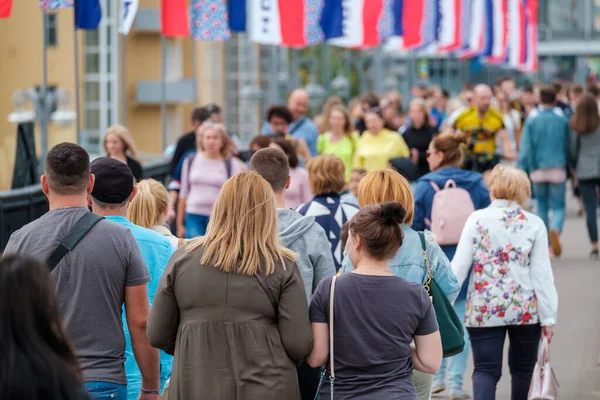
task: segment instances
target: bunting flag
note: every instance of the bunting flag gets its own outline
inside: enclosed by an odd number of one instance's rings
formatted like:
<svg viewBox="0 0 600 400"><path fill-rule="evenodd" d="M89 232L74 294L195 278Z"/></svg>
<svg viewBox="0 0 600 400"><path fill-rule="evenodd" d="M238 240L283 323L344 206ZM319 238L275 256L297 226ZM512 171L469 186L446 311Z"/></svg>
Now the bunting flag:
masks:
<svg viewBox="0 0 600 400"><path fill-rule="evenodd" d="M473 0L461 0L461 4L460 27L460 45L462 50L465 50L469 48L469 44L471 31L471 21L473 5Z"/></svg>
<svg viewBox="0 0 600 400"><path fill-rule="evenodd" d="M0 18L6 18L10 17L11 13L12 5L12 0L0 0Z"/></svg>
<svg viewBox="0 0 600 400"><path fill-rule="evenodd" d="M527 52L526 39L526 23L525 0L508 0L508 21L509 27L508 50L508 59L507 64L513 68L518 68L526 63Z"/></svg>
<svg viewBox="0 0 600 400"><path fill-rule="evenodd" d="M331 30L337 32L342 31L342 36L329 40L329 43L336 46L348 48L360 48L377 46L380 42L380 37L378 27L380 20L380 16L383 10L383 0L343 0L335 4L340 8L333 15L341 15L341 19L336 19L335 23L340 25Z"/></svg>
<svg viewBox="0 0 600 400"><path fill-rule="evenodd" d="M403 0L393 0L392 6L393 20L393 28L395 36L402 36L403 34L402 18L403 12Z"/></svg>
<svg viewBox="0 0 600 400"><path fill-rule="evenodd" d="M193 0L191 8L191 35L193 39L208 41L223 41L227 40L231 37L227 7L225 0Z"/></svg>
<svg viewBox="0 0 600 400"><path fill-rule="evenodd" d="M462 16L463 6L463 0L440 0L440 14L439 43L438 52L449 52L457 50L462 47L461 34L463 18Z"/></svg>
<svg viewBox="0 0 600 400"><path fill-rule="evenodd" d="M45 10L57 10L63 8L70 8L74 6L74 0L40 0L40 7Z"/></svg>
<svg viewBox="0 0 600 400"><path fill-rule="evenodd" d="M526 57L525 64L520 69L524 72L537 72L539 67L538 52L538 12L539 5L538 0L525 0L526 29L525 33L526 43Z"/></svg>
<svg viewBox="0 0 600 400"><path fill-rule="evenodd" d="M469 35L466 46L460 56L461 59L470 58L481 55L484 49L485 43L485 23L486 15L485 0L473 0L471 6L471 10L469 23L470 23Z"/></svg>
<svg viewBox="0 0 600 400"><path fill-rule="evenodd" d="M161 0L161 34L165 36L172 37L189 36L190 32L187 5L187 0Z"/></svg>
<svg viewBox="0 0 600 400"><path fill-rule="evenodd" d="M485 62L496 64L503 63L507 61L508 36L508 0L492 0L490 13L491 11L493 23L491 39L491 53Z"/></svg>
<svg viewBox="0 0 600 400"><path fill-rule="evenodd" d="M246 32L246 21L247 17L246 8L246 0L229 0L228 5L229 27L231 31L240 32Z"/></svg>
<svg viewBox="0 0 600 400"><path fill-rule="evenodd" d="M136 17L139 6L139 0L121 0L120 19L120 23L119 32L124 35L127 35L130 31Z"/></svg>
<svg viewBox="0 0 600 400"><path fill-rule="evenodd" d="M407 49L414 49L424 47L433 43L439 35L438 30L440 21L439 14L439 0L408 0L403 2L402 22L403 32L403 46Z"/></svg>
<svg viewBox="0 0 600 400"><path fill-rule="evenodd" d="M97 29L101 19L102 14L99 0L75 0L74 3L75 25L75 29L92 30Z"/></svg>
<svg viewBox="0 0 600 400"><path fill-rule="evenodd" d="M383 0L382 8L379 19L378 24L379 41L382 42L395 35L394 0Z"/></svg>

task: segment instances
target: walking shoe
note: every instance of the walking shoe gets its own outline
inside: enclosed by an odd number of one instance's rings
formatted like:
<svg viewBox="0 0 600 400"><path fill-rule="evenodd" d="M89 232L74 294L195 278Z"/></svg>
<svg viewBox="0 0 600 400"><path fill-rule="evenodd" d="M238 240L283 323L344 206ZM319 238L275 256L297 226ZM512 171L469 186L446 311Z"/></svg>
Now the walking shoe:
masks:
<svg viewBox="0 0 600 400"><path fill-rule="evenodd" d="M590 258L593 259L598 260L600 257L599 250L592 250L590 254Z"/></svg>
<svg viewBox="0 0 600 400"><path fill-rule="evenodd" d="M549 231L550 243L552 250L554 256L559 257L562 253L562 248L560 242L559 232L555 230L551 230Z"/></svg>
<svg viewBox="0 0 600 400"><path fill-rule="evenodd" d="M471 399L471 396L461 388L450 388L450 399L453 400L460 400Z"/></svg>
<svg viewBox="0 0 600 400"><path fill-rule="evenodd" d="M432 385L432 389L431 393L433 394L437 394L442 392L446 390L446 385L444 381L442 380L434 380L433 384Z"/></svg>

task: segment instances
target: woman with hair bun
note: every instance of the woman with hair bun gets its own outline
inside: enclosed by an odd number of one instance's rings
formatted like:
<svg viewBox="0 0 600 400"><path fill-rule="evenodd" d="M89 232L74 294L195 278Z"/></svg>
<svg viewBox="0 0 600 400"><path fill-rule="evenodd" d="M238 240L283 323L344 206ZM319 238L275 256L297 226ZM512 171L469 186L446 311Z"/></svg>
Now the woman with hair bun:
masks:
<svg viewBox="0 0 600 400"><path fill-rule="evenodd" d="M440 206L436 206L436 213L433 213L434 205L434 197L439 193L445 192L446 200L459 200L455 204L468 211L469 203L462 200L468 197L472 203L472 211L486 208L490 203L490 195L481 173L461 169L463 158L463 146L466 142L465 135L442 134L432 139L427 152L427 161L431 172L417 180L414 191L415 201L415 210L412 228L417 231L428 229L434 230L432 220L438 217L437 212ZM465 332L465 347L463 352L449 359L448 366L448 383L451 398L465 398L466 394L462 388L464 375L467 365L470 347L467 336ZM464 317L468 279L461 289L454 305L455 310L460 318ZM440 393L446 389L445 377L446 361L434 379L432 393ZM454 256L460 235L458 234L455 241L447 241L439 242L443 251L451 261ZM454 182L456 189L463 189L467 192L453 190L445 185L450 182ZM466 218L457 229L459 233L464 226ZM451 212L450 207L445 208Z"/></svg>
<svg viewBox="0 0 600 400"><path fill-rule="evenodd" d="M333 303L334 327L329 326L330 295L332 278L326 278L320 282L313 296L309 309L314 338L312 351L306 361L313 367L322 366L330 357L329 330L333 329L334 350L332 355L335 369L334 390L336 399L417 399L417 393L412 380L413 368L429 374L437 373L442 359L442 347L437 321L429 295L421 284L410 282L395 275L389 268L389 263L403 243L404 233L401 225L406 217L406 211L400 203L389 202L364 207L350 221L348 227L349 235L346 247L347 253L355 268L351 273L344 274L336 278ZM322 399L330 399L331 381L328 374L324 378L320 393Z"/></svg>

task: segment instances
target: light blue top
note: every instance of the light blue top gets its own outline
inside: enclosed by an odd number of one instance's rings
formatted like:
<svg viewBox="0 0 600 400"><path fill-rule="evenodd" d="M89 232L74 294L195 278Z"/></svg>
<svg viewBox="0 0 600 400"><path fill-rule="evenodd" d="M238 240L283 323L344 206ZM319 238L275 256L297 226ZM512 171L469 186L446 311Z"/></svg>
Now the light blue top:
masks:
<svg viewBox="0 0 600 400"><path fill-rule="evenodd" d="M175 249L167 238L160 234L152 230L131 223L127 218L120 216L107 216L106 219L117 223L128 228L134 237L140 249L142 256L150 274L151 280L148 284L149 305L152 306L155 294L160 280L169 260ZM122 319L126 342L125 355L126 359L125 364L125 368L128 384L128 400L137 399L141 388L141 375L133 353L131 338L127 324L125 312L122 312ZM161 391L171 374L173 357L162 351L160 352L161 368Z"/></svg>
<svg viewBox="0 0 600 400"><path fill-rule="evenodd" d="M402 245L396 254L389 262L390 270L397 276L405 279L411 282L424 284L427 274L427 270L422 251L421 241L418 233L406 224L403 224L404 239ZM427 231L426 233L427 245L427 253L433 277L433 278L446 295L449 301L453 302L459 293L460 287L455 276L452 272L450 262L440 247L435 241L434 235ZM351 271L355 269L347 255L343 261L341 270L342 274Z"/></svg>
<svg viewBox="0 0 600 400"><path fill-rule="evenodd" d="M533 172L539 169L558 168L565 168L569 165L572 165L570 154L570 128L568 122L565 118L558 115L551 109L544 109L534 118L528 118L524 125L519 156L519 168L529 173Z"/></svg>
<svg viewBox="0 0 600 400"><path fill-rule="evenodd" d="M313 157L318 156L317 143L319 132L317 127L311 119L305 116L304 116L292 122L289 126L289 132L294 138L303 139L306 143ZM266 120L261 129L261 134L268 135L273 133L270 130L270 125Z"/></svg>

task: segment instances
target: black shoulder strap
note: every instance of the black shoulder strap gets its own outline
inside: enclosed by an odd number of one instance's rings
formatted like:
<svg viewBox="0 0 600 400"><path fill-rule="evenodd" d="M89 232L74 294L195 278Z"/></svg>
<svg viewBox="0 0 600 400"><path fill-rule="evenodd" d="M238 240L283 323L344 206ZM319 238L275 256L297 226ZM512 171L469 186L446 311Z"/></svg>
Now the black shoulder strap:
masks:
<svg viewBox="0 0 600 400"><path fill-rule="evenodd" d="M420 238L422 249L423 251L427 251L426 239L425 236L424 232L420 231L421 232L418 232Z"/></svg>
<svg viewBox="0 0 600 400"><path fill-rule="evenodd" d="M98 222L104 218L90 212L86 212L77 222L69 232L65 238L61 241L59 245L50 256L47 261L51 273L65 255L75 247Z"/></svg>
<svg viewBox="0 0 600 400"><path fill-rule="evenodd" d="M289 130L289 134L293 135L293 134L305 124L307 120L307 117L303 116L305 117L301 117L300 121L291 129Z"/></svg>
<svg viewBox="0 0 600 400"><path fill-rule="evenodd" d="M231 158L227 158L225 161L226 172L227 174L227 179L231 178L232 174L232 160Z"/></svg>
<svg viewBox="0 0 600 400"><path fill-rule="evenodd" d="M263 290L267 296L272 305L276 315L278 315L278 304L275 298L272 293L269 289L263 276L259 273L255 273L254 276Z"/></svg>

